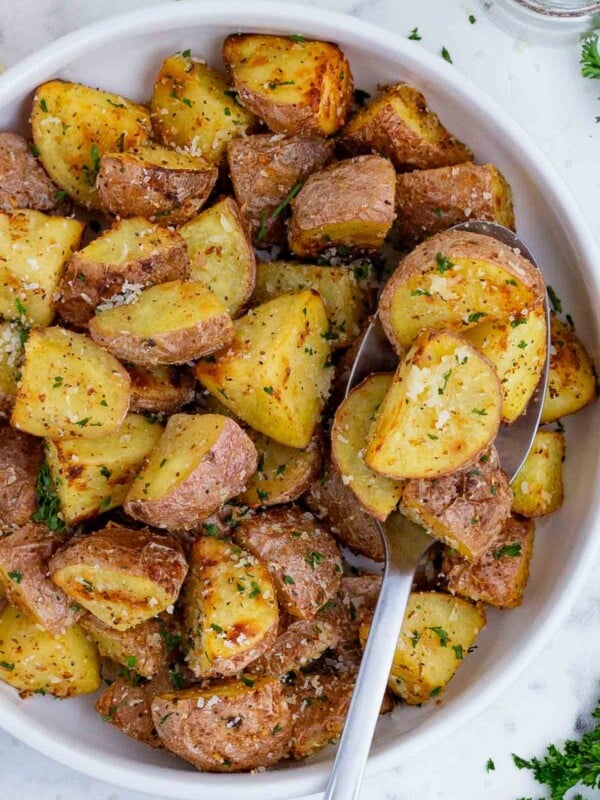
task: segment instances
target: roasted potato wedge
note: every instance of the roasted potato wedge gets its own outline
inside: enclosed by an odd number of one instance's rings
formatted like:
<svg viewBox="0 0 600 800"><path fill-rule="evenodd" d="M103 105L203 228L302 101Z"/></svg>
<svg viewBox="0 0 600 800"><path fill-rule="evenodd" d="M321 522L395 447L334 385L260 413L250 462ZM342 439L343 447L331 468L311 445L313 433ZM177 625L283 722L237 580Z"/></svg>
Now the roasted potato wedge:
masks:
<svg viewBox="0 0 600 800"><path fill-rule="evenodd" d="M46 631L32 618L24 612L8 604L0 613L0 680L14 687L25 697L34 693L51 694L57 697L68 697L95 692L100 686L100 664L95 646L88 641L82 628L76 623L57 637Z"/></svg>
<svg viewBox="0 0 600 800"><path fill-rule="evenodd" d="M402 514L431 532L433 536L444 541L470 562L479 559L487 551L509 517L513 495L506 474L502 471L496 450L492 447L475 461L460 470L433 480L424 479L407 481L404 489L401 504Z"/></svg>
<svg viewBox="0 0 600 800"><path fill-rule="evenodd" d="M574 329L553 315L551 321L551 339L550 366L547 389L541 419L541 423L549 423L576 412L595 400L597 396L597 381L592 360L575 333Z"/></svg>
<svg viewBox="0 0 600 800"><path fill-rule="evenodd" d="M199 281L187 282L175 280L145 289L130 303L98 313L88 324L91 337L120 359L146 366L157 366L163 364L181 364L210 354L228 344L234 335L231 318L223 302Z"/></svg>
<svg viewBox="0 0 600 800"><path fill-rule="evenodd" d="M126 150L146 142L150 132L150 116L146 107L118 95L68 81L53 80L39 86L33 99L31 122L34 142L45 170L55 183L79 204L89 208L101 209L95 183L99 169L101 156L106 153Z"/></svg>
<svg viewBox="0 0 600 800"><path fill-rule="evenodd" d="M75 537L51 559L49 567L51 578L70 597L107 625L120 631L125 631L157 615L174 603L177 598L187 571L187 564L180 547L174 539L153 533L146 529L132 529L110 522L105 528L82 537Z"/></svg>
<svg viewBox="0 0 600 800"><path fill-rule="evenodd" d="M291 203L292 213L288 226L288 242L291 251L300 257L309 258L329 249L339 246L360 252L378 251L394 221L394 204L395 174L391 161L376 155L366 155L337 162L309 177Z"/></svg>
<svg viewBox="0 0 600 800"><path fill-rule="evenodd" d="M259 134L231 141L228 146L228 164L235 195L245 222L256 246L265 246L276 242L281 243L285 241L285 231L282 213L289 202L290 195L311 173L324 167L333 155L333 142L316 135L302 135L287 137L280 134Z"/></svg>
<svg viewBox="0 0 600 800"><path fill-rule="evenodd" d="M101 438L118 430L126 415L129 404L129 375L116 359L86 336L57 327L32 330L25 346L25 361L11 420L16 428L35 435L53 438L64 437Z"/></svg>
<svg viewBox="0 0 600 800"><path fill-rule="evenodd" d="M373 516L383 522L396 507L402 494L403 483L375 473L365 462L364 457L368 434L380 406L385 398L393 380L393 374L373 374L352 390L336 411L331 431L331 456L341 475L343 483L349 487L368 514Z"/></svg>
<svg viewBox="0 0 600 800"><path fill-rule="evenodd" d="M301 450L283 445L268 437L254 432L250 428L248 432L258 451L258 462L257 471L248 479L245 490L239 495L239 500L251 508L275 505L294 501L307 491L320 469L321 463L321 452L318 438L313 438L306 449Z"/></svg>
<svg viewBox="0 0 600 800"><path fill-rule="evenodd" d="M354 687L354 675L330 675L321 673L300 674L294 684L286 688L286 695L293 721L291 754L298 759L313 755L327 745L335 742L342 732Z"/></svg>
<svg viewBox="0 0 600 800"><path fill-rule="evenodd" d="M197 677L228 676L237 674L269 648L277 635L278 609L274 585L265 566L255 558L235 545L216 538L204 536L193 543L190 553L190 571L185 585L184 604L185 631L187 636L187 664Z"/></svg>
<svg viewBox="0 0 600 800"><path fill-rule="evenodd" d="M502 422L512 423L524 412L539 382L544 366L547 347L547 337L546 316L544 308L540 306L532 311L528 315L510 320L484 322L464 332L464 336L482 352L492 363L498 375L502 394Z"/></svg>
<svg viewBox="0 0 600 800"><path fill-rule="evenodd" d="M108 686L96 702L95 709L101 715L103 720L111 724L128 736L152 747L163 747L156 731L151 712L151 702L155 694L150 688L154 681L147 684L133 683L124 677L119 677Z"/></svg>
<svg viewBox="0 0 600 800"><path fill-rule="evenodd" d="M512 485L514 496L512 507L513 511L525 517L538 517L548 515L556 511L562 504L564 496L563 481L563 464L565 457L565 438L562 432L542 429L537 432L528 456L513 480Z"/></svg>
<svg viewBox="0 0 600 800"><path fill-rule="evenodd" d="M71 258L61 282L58 309L63 320L80 327L85 327L96 311L102 311L136 300L142 288L176 279L185 279L190 271L185 242L177 232L160 228L139 216L116 223Z"/></svg>
<svg viewBox="0 0 600 800"><path fill-rule="evenodd" d="M161 437L162 426L152 422L140 415L128 414L119 430L100 439L66 438L45 441L46 459L59 501L63 519L70 525L75 525L122 504L135 477L144 464L146 458Z"/></svg>
<svg viewBox="0 0 600 800"><path fill-rule="evenodd" d="M506 521L500 533L494 540L491 547L476 561L468 562L463 559L454 551L446 551L441 572L445 577L447 590L452 593L503 608L513 608L521 605L524 590L527 583L530 563L533 551L535 527L533 521L511 516Z"/></svg>
<svg viewBox="0 0 600 800"><path fill-rule="evenodd" d="M177 53L167 58L162 65L154 85L151 103L153 133L162 144L172 148L180 148L194 157L202 156L208 163L217 165L223 160L228 141L239 136L244 136L254 127L255 118L249 111L239 105L231 96L226 79L202 61L193 58L187 55Z"/></svg>
<svg viewBox="0 0 600 800"><path fill-rule="evenodd" d="M6 531L27 524L37 507L36 483L44 458L42 442L3 423L0 427L0 531Z"/></svg>
<svg viewBox="0 0 600 800"><path fill-rule="evenodd" d="M527 259L491 237L473 233L453 230L433 236L413 250L400 264L388 282L381 296L379 308L382 323L388 337L399 353L409 346L422 329L443 328L462 331L474 326L484 320L515 320L526 316L532 310L542 305L545 291L541 274Z"/></svg>
<svg viewBox="0 0 600 800"><path fill-rule="evenodd" d="M195 374L204 386L237 415L256 430L285 445L305 449L313 437L329 388L331 374L327 337L328 321L322 299L313 289L296 293L283 295L261 305L234 323L234 339L227 349L195 365Z"/></svg>
<svg viewBox="0 0 600 800"><path fill-rule="evenodd" d="M65 266L80 243L85 225L78 220L61 217L51 217L35 210L21 210L10 213L0 213L0 315L6 319L18 321L23 329L29 326L48 326L54 318L57 292Z"/></svg>
<svg viewBox="0 0 600 800"><path fill-rule="evenodd" d="M243 680L229 680L180 691L160 693L152 702L152 714L155 726L164 746L203 771L222 772L246 770L273 765L288 754L292 726L291 717L280 682L275 678L261 678L253 679L243 676Z"/></svg>
<svg viewBox="0 0 600 800"><path fill-rule="evenodd" d="M272 131L290 134L304 134L319 133L327 136L333 134L344 124L351 107L353 92L353 81L349 63L339 47L333 43L280 36L252 34L234 34L227 37L223 45L223 59L238 95L239 102L263 120Z"/></svg>
<svg viewBox="0 0 600 800"><path fill-rule="evenodd" d="M348 152L352 154L376 152L390 158L398 171L422 170L459 164L472 160L473 156L469 148L449 133L440 121L436 114L428 109L425 97L416 89L403 82L388 87L364 109L360 109L350 120L341 133L340 144Z"/></svg>
<svg viewBox="0 0 600 800"><path fill-rule="evenodd" d="M314 518L310 513L303 513L298 509L291 507L287 509L271 509L264 513L241 521L233 533L239 545L247 550L266 565L275 584L280 605L292 616L311 620L326 602L336 594L340 584L342 569L340 551L333 537Z"/></svg>
<svg viewBox="0 0 600 800"><path fill-rule="evenodd" d="M0 322L0 417L9 414L13 407L18 388L17 382L20 374L20 366L24 352L23 341L27 335L26 329L22 328L18 323L12 322Z"/></svg>
<svg viewBox="0 0 600 800"><path fill-rule="evenodd" d="M232 198L226 197L204 211L197 217L181 227L180 232L187 244L190 261L190 278L194 281L201 281L223 301L232 316L237 316L251 296L255 283L256 263L251 241L248 233L245 228L238 206Z"/></svg>
<svg viewBox="0 0 600 800"><path fill-rule="evenodd" d="M0 137L0 210L9 211L28 208L48 213L59 211L64 204L64 195L50 179L39 162L33 154L26 139L18 134L10 132L1 132Z"/></svg>
<svg viewBox="0 0 600 800"><path fill-rule="evenodd" d="M213 414L192 415L176 414L170 417L164 432L129 491L123 507L130 516L157 527L178 531L194 529L229 499L236 496L243 488L249 476L256 470L257 456L253 443L236 422L224 416Z"/></svg>
<svg viewBox="0 0 600 800"><path fill-rule="evenodd" d="M482 453L496 436L500 423L501 401L500 384L492 364L464 338L449 331L425 331L416 340L399 368L370 428L365 456L366 465L380 474L396 479L411 478L435 478L459 469Z"/></svg>
<svg viewBox="0 0 600 800"><path fill-rule="evenodd" d="M48 562L53 553L63 544L63 540L45 526L29 523L19 528L9 535L0 536L0 589L10 603L30 616L34 622L53 635L57 636L65 633L68 628L76 622L82 611L78 606L72 604L68 597L48 577Z"/></svg>
<svg viewBox="0 0 600 800"><path fill-rule="evenodd" d="M421 169L399 174L396 180L395 206L397 216L396 229L400 242L411 247L432 235L448 229L455 225L472 219L493 221L514 230L515 224L511 188L500 171L492 164L478 165L468 162L451 166L444 166L434 169Z"/></svg>
<svg viewBox="0 0 600 800"><path fill-rule="evenodd" d="M434 592L418 592L411 594L397 646L388 686L393 693L411 705L419 705L427 700L438 696L455 673L473 645L486 620L483 605L475 604L461 598ZM369 625L366 621L361 627L361 639L364 643L368 634Z"/></svg>
<svg viewBox="0 0 600 800"><path fill-rule="evenodd" d="M333 349L348 347L360 333L361 325L368 313L371 299L371 271L365 265L355 268L343 266L323 266L299 264L287 261L272 261L258 264L255 289L253 297L254 302L263 303L286 292L292 292L313 289L317 291L323 301L329 321L329 330L327 337Z"/></svg>
<svg viewBox="0 0 600 800"><path fill-rule="evenodd" d="M164 638L161 632L161 622L156 619L149 619L134 627L124 631L117 630L105 624L91 614L87 614L80 620L80 624L88 636L95 644L101 656L110 659L126 668L137 675L147 678L151 678L164 668L167 662L168 652Z"/></svg>
<svg viewBox="0 0 600 800"><path fill-rule="evenodd" d="M131 364L127 364L127 371L130 377L130 411L139 413L166 414L172 414L180 411L182 407L193 400L195 395L193 376L188 370L166 365L151 367L144 367Z"/></svg>
<svg viewBox="0 0 600 800"><path fill-rule="evenodd" d="M331 531L341 543L355 552L362 554L376 561L383 561L385 554L382 539L374 519L367 513L350 488L343 480L340 470L330 461L322 470L322 475L313 482L305 498L305 502L318 519L323 520Z"/></svg>
<svg viewBox="0 0 600 800"><path fill-rule="evenodd" d="M315 661L327 650L337 644L340 638L339 631L327 621L317 618L312 620L295 619L280 633L266 653L248 665L247 671L253 674L274 676L278 677L283 676L292 671L306 668L311 662Z"/></svg>
<svg viewBox="0 0 600 800"><path fill-rule="evenodd" d="M170 149L157 144L148 144L123 152L104 154L100 160L100 167L96 181L96 187L101 205L108 212L120 217L131 217L140 216L163 225L180 225L197 215L207 200L215 184L218 174L217 168L207 163L204 159Z"/></svg>

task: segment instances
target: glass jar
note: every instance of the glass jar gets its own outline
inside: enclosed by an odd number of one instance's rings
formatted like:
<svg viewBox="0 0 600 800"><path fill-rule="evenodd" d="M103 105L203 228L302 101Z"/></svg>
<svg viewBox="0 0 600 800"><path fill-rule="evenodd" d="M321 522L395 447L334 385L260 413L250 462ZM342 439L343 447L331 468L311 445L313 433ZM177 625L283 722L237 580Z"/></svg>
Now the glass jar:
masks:
<svg viewBox="0 0 600 800"><path fill-rule="evenodd" d="M592 27L596 21L600 24L600 0L484 0L481 4L485 12L497 25L518 38L539 44L550 45L560 45L578 40L580 36Z"/></svg>

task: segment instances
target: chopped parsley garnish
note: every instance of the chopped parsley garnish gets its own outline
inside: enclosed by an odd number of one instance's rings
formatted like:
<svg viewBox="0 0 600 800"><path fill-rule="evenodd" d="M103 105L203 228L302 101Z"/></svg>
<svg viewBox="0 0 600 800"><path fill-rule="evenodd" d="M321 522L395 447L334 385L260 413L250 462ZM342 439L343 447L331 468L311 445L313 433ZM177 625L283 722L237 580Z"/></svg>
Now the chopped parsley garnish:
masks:
<svg viewBox="0 0 600 800"><path fill-rule="evenodd" d="M515 328L523 324L526 324L527 320L523 317L518 317L514 319L512 319L510 324L512 328Z"/></svg>
<svg viewBox="0 0 600 800"><path fill-rule="evenodd" d="M15 667L15 664L10 662L4 661L0 661L0 667L1 667L10 671L13 671Z"/></svg>
<svg viewBox="0 0 600 800"><path fill-rule="evenodd" d="M514 542L493 550L493 556L496 560L506 556L511 557L517 557L521 555L522 549L521 543L517 542Z"/></svg>
<svg viewBox="0 0 600 800"><path fill-rule="evenodd" d="M427 433L427 435L429 439L434 441L439 439L440 438L436 435L429 433Z"/></svg>
<svg viewBox="0 0 600 800"><path fill-rule="evenodd" d="M251 581L251 590L248 595L249 599L252 599L257 596L261 593L261 591L260 587L256 581Z"/></svg>
<svg viewBox="0 0 600 800"><path fill-rule="evenodd" d="M418 643L421 637L421 634L416 630L415 629L412 633L411 640L412 646L415 647Z"/></svg>
<svg viewBox="0 0 600 800"><path fill-rule="evenodd" d="M271 396L274 394L274 390L272 386L264 386L263 389L264 392Z"/></svg>
<svg viewBox="0 0 600 800"><path fill-rule="evenodd" d="M61 376L55 376L54 379L54 383L52 384L52 388L58 388L62 385L63 381L63 377Z"/></svg>
<svg viewBox="0 0 600 800"><path fill-rule="evenodd" d="M442 689L442 686L438 686L436 687L430 691L430 697L435 697L439 695Z"/></svg>
<svg viewBox="0 0 600 800"><path fill-rule="evenodd" d="M100 469L100 474L107 479L111 477L111 470L106 467L107 466L102 466Z"/></svg>
<svg viewBox="0 0 600 800"><path fill-rule="evenodd" d="M109 495L108 497L104 497L100 502L100 508L104 509L108 508L111 502L111 498Z"/></svg>
<svg viewBox="0 0 600 800"><path fill-rule="evenodd" d="M414 27L410 33L407 38L410 40L415 41L420 41L422 38L417 27Z"/></svg>
<svg viewBox="0 0 600 800"><path fill-rule="evenodd" d="M251 688L254 687L255 681L242 674L241 676L240 674L240 681L245 685Z"/></svg>
<svg viewBox="0 0 600 800"><path fill-rule="evenodd" d="M191 49L187 49L183 51L182 51L181 55L185 58L190 58L191 56Z"/></svg>
<svg viewBox="0 0 600 800"><path fill-rule="evenodd" d="M89 185L94 186L100 167L100 154L98 145L94 143L91 147L91 168L88 164L83 165L82 170Z"/></svg>
<svg viewBox="0 0 600 800"><path fill-rule="evenodd" d="M446 630L439 626L428 627L430 628L428 629L437 635L440 641L440 645L443 647L446 647L449 639L449 635Z"/></svg>
<svg viewBox="0 0 600 800"><path fill-rule="evenodd" d="M520 349L524 349L527 347L527 343L523 340L522 340L518 343L517 347Z"/></svg>
<svg viewBox="0 0 600 800"><path fill-rule="evenodd" d="M107 98L107 102L112 106L116 108L120 108L123 109L127 106L123 103L117 103L113 102L110 98Z"/></svg>
<svg viewBox="0 0 600 800"><path fill-rule="evenodd" d="M288 38L292 41L296 43L301 43L307 40L305 38L303 35L297 34L290 34Z"/></svg>
<svg viewBox="0 0 600 800"><path fill-rule="evenodd" d="M476 23L476 17L472 14L471 13L468 17L468 20L472 25Z"/></svg>
<svg viewBox="0 0 600 800"><path fill-rule="evenodd" d="M310 551L305 557L305 561L313 570L317 568L316 567L324 562L324 555L317 551Z"/></svg>
<svg viewBox="0 0 600 800"><path fill-rule="evenodd" d="M283 582L286 584L290 585L294 585L295 581L290 575L286 574L283 577Z"/></svg>
<svg viewBox="0 0 600 800"><path fill-rule="evenodd" d="M271 219L276 218L289 204L299 192L303 185L304 181L298 181L292 188L281 203L275 208L271 215Z"/></svg>
<svg viewBox="0 0 600 800"><path fill-rule="evenodd" d="M431 296L430 292L424 289L419 288L410 292L410 296L418 296L431 297Z"/></svg>
<svg viewBox="0 0 600 800"><path fill-rule="evenodd" d="M31 152L35 157L39 157L41 151L40 151L38 146L33 142L31 142L29 146Z"/></svg>
<svg viewBox="0 0 600 800"><path fill-rule="evenodd" d="M18 570L14 570L7 573L10 580L18 584L20 584L22 580L23 576L22 572Z"/></svg>
<svg viewBox="0 0 600 800"><path fill-rule="evenodd" d="M452 648L455 654L455 658L458 660L463 660L464 656L463 648L461 644L456 645L452 646Z"/></svg>
<svg viewBox="0 0 600 800"><path fill-rule="evenodd" d="M272 735L276 735L278 733L282 730L282 727L278 722L272 730Z"/></svg>
<svg viewBox="0 0 600 800"><path fill-rule="evenodd" d="M264 503L269 497L269 492L261 489L257 487L257 494L259 499L261 503Z"/></svg>
<svg viewBox="0 0 600 800"><path fill-rule="evenodd" d="M487 312L473 312L468 315L468 322L470 323L474 323L478 322L481 318L487 316Z"/></svg>
<svg viewBox="0 0 600 800"><path fill-rule="evenodd" d="M270 90L274 90L281 86L294 85L296 81L290 80L285 81L270 81L267 85Z"/></svg>
<svg viewBox="0 0 600 800"><path fill-rule="evenodd" d="M286 464L282 464L278 466L276 470L276 476L280 476L284 474L286 470Z"/></svg>
<svg viewBox="0 0 600 800"><path fill-rule="evenodd" d="M46 102L44 98L42 98L39 103L41 110L45 113L49 112L48 111L48 107Z"/></svg>
<svg viewBox="0 0 600 800"><path fill-rule="evenodd" d="M137 665L137 657L134 655L130 656L126 656L124 660L125 661L125 665L129 668L135 668Z"/></svg>
<svg viewBox="0 0 600 800"><path fill-rule="evenodd" d="M480 416L487 416L487 410L484 408L479 409L473 408L471 412Z"/></svg>
<svg viewBox="0 0 600 800"><path fill-rule="evenodd" d="M454 267L454 263L450 261L450 259L445 256L439 251L436 255L436 268L438 273L442 274Z"/></svg>
<svg viewBox="0 0 600 800"><path fill-rule="evenodd" d="M45 523L49 529L56 532L60 532L64 530L65 524L60 515L60 504L50 472L48 465L44 462L38 474L36 485L36 490L37 508L32 517L33 521Z"/></svg>
<svg viewBox="0 0 600 800"><path fill-rule="evenodd" d="M257 239L257 242L262 240L266 234L267 230L264 212L262 209L259 214L259 228L256 239Z"/></svg>
<svg viewBox="0 0 600 800"><path fill-rule="evenodd" d="M225 117L226 116L231 116L231 110L229 107L225 107L224 110Z"/></svg>
<svg viewBox="0 0 600 800"><path fill-rule="evenodd" d="M160 625L159 630L161 637L162 637L169 652L173 651L177 647L178 647L181 641L181 636L178 634L172 634L160 619L159 624Z"/></svg>
<svg viewBox="0 0 600 800"><path fill-rule="evenodd" d="M495 770L495 766L494 761L490 758L489 758L486 763L486 771L488 772L493 771Z"/></svg>
<svg viewBox="0 0 600 800"><path fill-rule="evenodd" d="M222 627L215 623L211 623L210 628L214 631L219 634L221 634L225 631Z"/></svg>
<svg viewBox="0 0 600 800"><path fill-rule="evenodd" d="M212 537L218 537L220 532L218 525L214 523L204 523L203 526L205 535Z"/></svg>
<svg viewBox="0 0 600 800"><path fill-rule="evenodd" d="M184 675L178 671L174 670L169 672L169 678L173 686L177 689L181 689L185 688L186 681Z"/></svg>
<svg viewBox="0 0 600 800"><path fill-rule="evenodd" d="M591 32L583 39L580 64L581 64L581 73L583 77L596 79L600 79L600 59L599 42L600 34L598 31Z"/></svg>
<svg viewBox="0 0 600 800"><path fill-rule="evenodd" d="M79 420L75 422L76 425L80 427L85 427L89 422L90 418L86 417Z"/></svg>
<svg viewBox="0 0 600 800"><path fill-rule="evenodd" d="M441 55L448 63L453 64L453 61L451 56L449 52L445 46L441 48Z"/></svg>
<svg viewBox="0 0 600 800"><path fill-rule="evenodd" d="M82 579L81 583L83 587L86 591L91 593L95 591L95 587L94 586L90 581L86 579Z"/></svg>
<svg viewBox="0 0 600 800"><path fill-rule="evenodd" d="M438 394L443 395L447 386L447 384L452 373L452 369L450 369L441 376L443 380L442 385L438 387Z"/></svg>
<svg viewBox="0 0 600 800"><path fill-rule="evenodd" d="M55 194L55 201L60 203L64 201L67 195L66 191L64 190L58 190Z"/></svg>
<svg viewBox="0 0 600 800"><path fill-rule="evenodd" d="M557 313L562 313L562 303L560 297L556 293L552 286L548 284L547 288L547 292L553 308Z"/></svg>

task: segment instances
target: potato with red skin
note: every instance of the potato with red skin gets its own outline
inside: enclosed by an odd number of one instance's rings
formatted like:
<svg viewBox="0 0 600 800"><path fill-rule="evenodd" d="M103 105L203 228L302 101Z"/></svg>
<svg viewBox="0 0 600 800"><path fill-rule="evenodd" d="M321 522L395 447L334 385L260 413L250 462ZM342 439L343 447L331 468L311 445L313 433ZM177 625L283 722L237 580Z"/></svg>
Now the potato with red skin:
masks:
<svg viewBox="0 0 600 800"><path fill-rule="evenodd" d="M416 89L405 83L400 83L383 88L383 93L377 97L365 108L359 109L340 133L340 145L347 152L353 154L376 152L390 158L397 170L402 172L416 169L421 170L458 164L474 159L471 150L448 132L435 113L428 109L425 97Z"/></svg>
<svg viewBox="0 0 600 800"><path fill-rule="evenodd" d="M73 603L67 596L48 576L48 563L53 554L65 543L63 538L47 529L45 525L29 523L7 535L0 537L0 589L12 605L24 611L39 625L53 635L61 635L78 620L84 610Z"/></svg>
<svg viewBox="0 0 600 800"><path fill-rule="evenodd" d="M258 675L282 676L292 671L306 668L311 662L315 661L328 649L335 646L340 639L340 632L330 623L317 617L313 620L295 619L287 616L283 623L284 629L280 631L276 639L266 653L248 665L247 672Z"/></svg>
<svg viewBox="0 0 600 800"><path fill-rule="evenodd" d="M43 445L41 440L6 425L0 425L0 530L5 530L25 525L29 522L37 507L36 481L44 459Z"/></svg>
<svg viewBox="0 0 600 800"><path fill-rule="evenodd" d="M234 531L236 541L266 565L275 584L280 605L291 615L303 619L313 619L321 607L338 592L341 579L342 567L340 551L333 537L310 513L303 513L295 507L277 509L271 509L266 512L241 521Z"/></svg>
<svg viewBox="0 0 600 800"><path fill-rule="evenodd" d="M1 132L0 137L0 210L7 211L22 208L29 208L44 212L52 212L64 210L64 192L60 193L57 187L48 176L40 163L34 156L26 139L18 134L10 132Z"/></svg>
<svg viewBox="0 0 600 800"><path fill-rule="evenodd" d="M80 625L98 648L100 655L133 670L136 674L145 678L151 678L159 672L167 663L168 653L162 632L164 628L161 620L152 618L125 631L121 631L107 625L102 622L92 614L86 614L80 621Z"/></svg>
<svg viewBox="0 0 600 800"><path fill-rule="evenodd" d="M316 135L285 136L268 134L257 134L232 140L228 145L227 151L229 168L235 194L242 215L256 245L264 246L285 241L284 212L281 206L290 192L310 174L324 167L333 154L333 142Z"/></svg>
<svg viewBox="0 0 600 800"><path fill-rule="evenodd" d="M157 615L175 602L189 568L180 546L171 536L159 535L147 529L133 529L111 522L104 528L87 535L74 537L66 546L52 557L49 566L51 578L70 597L107 625L121 631L125 631Z"/></svg>
<svg viewBox="0 0 600 800"><path fill-rule="evenodd" d="M133 483L123 505L124 511L135 519L157 527L175 531L195 530L227 500L237 496L257 467L257 453L252 441L237 423L225 416L214 414L200 414L196 415L176 414L170 417L161 438Z"/></svg>
<svg viewBox="0 0 600 800"><path fill-rule="evenodd" d="M243 676L243 680L231 679L178 691L159 693L152 702L152 716L159 736L164 746L199 769L210 772L242 771L273 765L288 754L292 725L291 716L279 679L263 677L252 679Z"/></svg>
<svg viewBox="0 0 600 800"><path fill-rule="evenodd" d="M193 377L187 369L169 365L162 365L155 367L143 367L139 365L127 364L126 368L130 378L130 412L159 414L164 413L169 415L180 411L182 407L193 400L195 395Z"/></svg>

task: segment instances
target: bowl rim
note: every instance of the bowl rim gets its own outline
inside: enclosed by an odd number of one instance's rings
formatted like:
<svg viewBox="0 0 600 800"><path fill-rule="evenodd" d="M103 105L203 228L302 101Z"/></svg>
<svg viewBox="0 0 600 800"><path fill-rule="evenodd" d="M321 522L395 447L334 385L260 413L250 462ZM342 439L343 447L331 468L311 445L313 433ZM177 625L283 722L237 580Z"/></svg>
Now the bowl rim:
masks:
<svg viewBox="0 0 600 800"><path fill-rule="evenodd" d="M367 21L349 15L298 4L265 0L250 9L246 0L189 0L180 3L143 8L116 15L83 27L60 38L9 68L0 78L0 109L43 81L89 50L133 36L209 22L239 30L240 22L257 30L286 33L300 32L310 37L352 41L364 47L368 43L397 59L404 69L409 68L439 84L444 95L460 104L466 104L493 121L502 135L528 164L529 173L555 210L560 210L565 233L584 266L581 276L591 297L600 302L600 268L596 267L598 246L581 211L567 187L543 152L503 108L464 74L412 42ZM304 797L323 790L330 762L310 763L298 768L278 770L259 774L213 774L175 770L169 767L146 764L133 768L129 757L118 757L111 763L102 760L91 746L81 743L76 750L67 738L50 735L43 724L26 718L17 702L0 695L0 726L34 749L58 762L103 781L109 781L123 787L182 800L196 798L199 788L209 789L213 798L229 797L232 790L243 790L247 800L275 800ZM600 550L600 536L594 534L600 527L600 502L596 502L584 518L589 531L572 562L573 568L565 578L551 613L537 625L517 657L486 685L483 690L466 699L445 718L433 724L428 720L369 758L368 775L393 767L435 741L443 739L483 711L513 682L539 652L569 612Z"/></svg>

